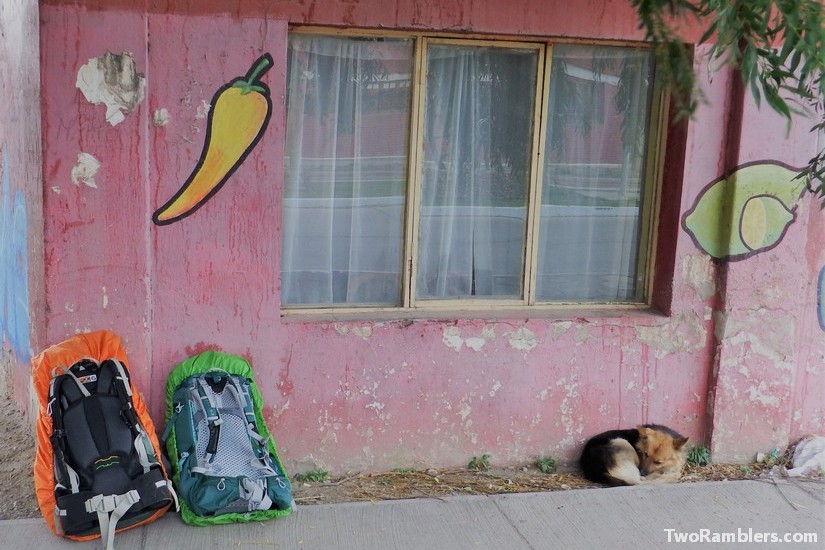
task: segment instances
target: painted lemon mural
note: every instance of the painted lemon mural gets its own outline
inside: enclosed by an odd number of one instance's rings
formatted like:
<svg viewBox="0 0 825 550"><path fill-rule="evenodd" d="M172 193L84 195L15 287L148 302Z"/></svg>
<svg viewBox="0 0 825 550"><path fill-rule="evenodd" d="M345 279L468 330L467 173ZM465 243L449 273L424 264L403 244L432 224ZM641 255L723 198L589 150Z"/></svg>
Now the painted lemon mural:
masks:
<svg viewBox="0 0 825 550"><path fill-rule="evenodd" d="M804 179L795 179L799 171L776 161L761 161L740 166L730 174L711 183L701 192L691 209L685 214L681 223L699 248L716 259L740 260L770 249L778 244L796 217L797 202L806 189Z"/></svg>

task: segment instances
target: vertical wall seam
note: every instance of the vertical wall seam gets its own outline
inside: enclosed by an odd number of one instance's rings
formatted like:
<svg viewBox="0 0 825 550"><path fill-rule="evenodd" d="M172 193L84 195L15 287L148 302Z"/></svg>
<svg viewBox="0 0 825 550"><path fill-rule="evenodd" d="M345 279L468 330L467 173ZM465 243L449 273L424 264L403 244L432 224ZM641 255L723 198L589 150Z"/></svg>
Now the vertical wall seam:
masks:
<svg viewBox="0 0 825 550"><path fill-rule="evenodd" d="M149 12L148 6L149 0L144 0L143 18L144 22L144 47L146 90L145 98L146 104L144 123L146 134L143 145L144 165L144 199L146 207L143 211L146 215L145 221L147 229L144 240L146 259L144 281L146 301L145 312L146 318L145 337L148 366L148 380L154 380L155 363L154 358L154 293L155 249L154 242L156 235L149 215L152 211L151 174L151 166L150 155L153 136L152 129L151 95L152 81L150 73ZM149 411L153 410L156 399L156 384L151 384L149 395Z"/></svg>
<svg viewBox="0 0 825 550"><path fill-rule="evenodd" d="M705 425L706 440L713 454L713 442L716 402L718 398L718 382L721 368L722 338L718 331L721 316L727 309L727 287L729 271L729 263L726 259L714 260L716 267L716 292L711 301L711 319L710 323L712 344L712 354L707 384L707 413ZM723 176L729 176L740 163L741 141L743 124L745 89L740 71L734 68L731 72L727 101L725 107L727 111L726 130L723 155ZM722 207L719 214L720 240L724 243L730 243L732 228L732 210ZM725 203L732 204L734 198L735 186L729 185L726 189Z"/></svg>

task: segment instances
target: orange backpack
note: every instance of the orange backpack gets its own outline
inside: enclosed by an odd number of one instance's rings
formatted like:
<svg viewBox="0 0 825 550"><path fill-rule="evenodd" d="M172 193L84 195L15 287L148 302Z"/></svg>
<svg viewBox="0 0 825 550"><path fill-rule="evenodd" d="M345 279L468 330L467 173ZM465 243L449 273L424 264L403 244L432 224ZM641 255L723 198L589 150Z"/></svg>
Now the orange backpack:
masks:
<svg viewBox="0 0 825 550"><path fill-rule="evenodd" d="M129 377L126 356L119 337L108 330L76 335L47 349L32 359L33 381L39 403L36 425L37 449L34 465L35 491L41 513L50 529L57 535L76 540L88 540L101 537L106 541L106 548L112 548L114 533L150 522L162 516L177 499L163 461L153 422L140 395Z"/></svg>

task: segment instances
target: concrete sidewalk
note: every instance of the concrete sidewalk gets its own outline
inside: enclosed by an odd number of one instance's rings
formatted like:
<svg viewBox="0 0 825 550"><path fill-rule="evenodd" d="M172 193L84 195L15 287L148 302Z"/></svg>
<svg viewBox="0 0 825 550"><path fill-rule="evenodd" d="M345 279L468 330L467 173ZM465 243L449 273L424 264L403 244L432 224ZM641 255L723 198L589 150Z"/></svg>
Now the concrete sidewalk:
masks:
<svg viewBox="0 0 825 550"><path fill-rule="evenodd" d="M458 496L445 499L430 499L302 506L288 518L253 524L237 524L203 528L187 526L172 512L154 523L117 534L115 541L116 550L219 549L371 550L548 549L652 549L708 546L714 548L825 548L825 482L806 480L712 482L487 496ZM101 540L79 543L54 537L42 519L0 521L0 547L15 549L101 549ZM816 534L816 542L792 542L807 533ZM729 532L735 542L712 543L714 537L726 537ZM708 541L703 543L678 543L679 538ZM763 542L766 532L768 541L774 533L780 542ZM791 542L781 542L787 533Z"/></svg>

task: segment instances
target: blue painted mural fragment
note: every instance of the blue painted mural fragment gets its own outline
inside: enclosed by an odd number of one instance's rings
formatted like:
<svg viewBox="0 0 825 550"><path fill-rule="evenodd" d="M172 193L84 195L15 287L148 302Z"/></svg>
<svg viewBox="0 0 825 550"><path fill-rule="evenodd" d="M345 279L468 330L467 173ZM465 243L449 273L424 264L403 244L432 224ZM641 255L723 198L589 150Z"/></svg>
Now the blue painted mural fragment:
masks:
<svg viewBox="0 0 825 550"><path fill-rule="evenodd" d="M31 358L29 325L30 327L28 280L28 257L26 204L22 191L18 189L12 198L9 161L7 151L3 149L0 170L0 337L11 345L12 350L18 361L28 363Z"/></svg>
<svg viewBox="0 0 825 550"><path fill-rule="evenodd" d="M817 304L817 314L820 327L825 332L825 267L823 267L818 277Z"/></svg>

